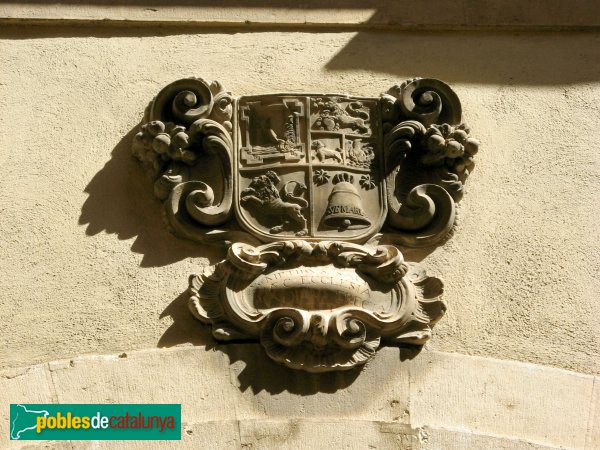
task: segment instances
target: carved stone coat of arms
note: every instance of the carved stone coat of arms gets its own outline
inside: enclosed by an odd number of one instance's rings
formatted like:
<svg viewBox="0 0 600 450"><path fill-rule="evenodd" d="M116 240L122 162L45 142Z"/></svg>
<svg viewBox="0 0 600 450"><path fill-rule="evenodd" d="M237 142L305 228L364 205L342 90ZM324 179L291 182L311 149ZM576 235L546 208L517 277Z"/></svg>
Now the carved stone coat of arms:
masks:
<svg viewBox="0 0 600 450"><path fill-rule="evenodd" d="M154 180L154 195L164 203L166 222L175 235L203 244L225 244L227 258L189 279L189 305L193 315L212 328L213 336L219 341L247 340L260 342L270 358L289 367L314 372L351 369L368 361L382 344L424 344L431 336L432 328L446 310L441 279L427 276L421 266L404 260L402 248L434 246L450 237L455 221L457 203L461 198L465 181L474 166L473 158L479 146L462 120L459 99L449 86L437 79L410 79L376 98L331 94L274 94L234 98L220 83L191 78L176 81L160 91L147 110L147 120L133 141L133 152Z"/></svg>

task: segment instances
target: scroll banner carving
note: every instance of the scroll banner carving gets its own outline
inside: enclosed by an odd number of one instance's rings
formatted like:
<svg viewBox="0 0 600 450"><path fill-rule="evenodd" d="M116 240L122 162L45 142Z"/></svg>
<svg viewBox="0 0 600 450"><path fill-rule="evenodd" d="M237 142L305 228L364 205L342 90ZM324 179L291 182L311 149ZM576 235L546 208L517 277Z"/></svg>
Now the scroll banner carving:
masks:
<svg viewBox="0 0 600 450"><path fill-rule="evenodd" d="M190 278L190 308L195 317L212 327L214 337L219 341L244 340L260 341L270 358L289 367L312 372L346 370L366 362L382 344L424 344L431 336L431 329L447 309L442 297L443 285L440 279L427 276L418 265L404 261L401 248L437 246L450 236L456 221L456 202L460 201L479 145L461 119L461 104L451 87L436 79L410 79L377 98L330 94L275 94L233 98L220 83L191 78L176 81L162 89L147 110L147 119L133 141L133 153L154 180L154 195L163 202L167 224L176 235L203 244L226 244L228 251L225 260Z"/></svg>

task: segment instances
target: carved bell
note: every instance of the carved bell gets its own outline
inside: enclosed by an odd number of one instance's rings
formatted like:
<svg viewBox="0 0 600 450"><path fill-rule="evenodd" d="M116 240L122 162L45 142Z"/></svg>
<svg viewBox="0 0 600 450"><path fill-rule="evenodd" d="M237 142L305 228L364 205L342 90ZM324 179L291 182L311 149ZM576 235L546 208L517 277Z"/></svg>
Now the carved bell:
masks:
<svg viewBox="0 0 600 450"><path fill-rule="evenodd" d="M366 215L362 206L362 200L357 190L352 183L353 181L353 176L346 173L335 175L333 179L334 186L328 199L328 203L323 220L323 222L326 226L343 230L365 228L371 226L371 222Z"/></svg>

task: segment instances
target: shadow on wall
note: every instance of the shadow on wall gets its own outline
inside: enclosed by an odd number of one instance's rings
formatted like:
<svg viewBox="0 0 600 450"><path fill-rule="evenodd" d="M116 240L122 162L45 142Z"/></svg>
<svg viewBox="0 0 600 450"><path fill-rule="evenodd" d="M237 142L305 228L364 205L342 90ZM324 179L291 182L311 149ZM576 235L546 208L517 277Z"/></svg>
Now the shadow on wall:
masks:
<svg viewBox="0 0 600 450"><path fill-rule="evenodd" d="M365 366L359 366L347 371L341 371L318 374L313 374L302 371L290 369L271 360L260 345L255 343L250 343L243 345L228 345L217 346L217 349L227 354L233 373L238 377L238 387L243 393L249 389L255 394L265 391L271 394L279 394L285 391L294 394L305 396L321 393L334 393L350 386L359 376ZM243 365L238 363L243 361Z"/></svg>
<svg viewBox="0 0 600 450"><path fill-rule="evenodd" d="M249 389L255 394L265 391L275 395L285 391L295 394L304 395L312 395L320 392L332 393L350 386L361 373L363 365L348 371L343 371L320 374L309 374L305 372L291 369L276 363L269 358L262 347L257 342L235 342L231 345L218 343L212 336L210 327L203 324L192 316L188 308L189 293L187 291L179 295L163 312L159 318L170 316L173 321L172 325L167 329L158 342L157 347L170 347L186 344L205 347L206 351L217 351L225 353L228 357L233 371L238 379L238 388L243 392Z"/></svg>
<svg viewBox="0 0 600 450"><path fill-rule="evenodd" d="M431 77L441 79L450 84L459 83L539 85L584 83L600 80L600 68L598 64L580 65L581 61L600 61L600 36L588 33L534 33L448 32L403 32L399 33L375 32L360 32L353 37L338 54L327 63L326 68L331 71L362 70L393 75Z"/></svg>
<svg viewBox="0 0 600 450"><path fill-rule="evenodd" d="M313 374L302 371L290 369L273 361L269 358L260 344L255 342L233 342L229 344L220 344L211 336L211 328L203 324L193 317L188 308L188 301L189 295L187 291L179 295L163 312L159 318L170 316L173 321L172 325L168 328L158 342L157 347L170 347L186 344L205 347L206 351L217 351L225 353L229 359L232 371L238 379L238 387L243 393L249 389L255 394L265 391L271 394L279 394L285 391L294 394L305 396L321 393L333 393L346 388L353 384L360 374L365 366L359 366L347 371L338 371L319 374ZM405 345L399 347L399 357L402 361L411 360L421 352L422 346Z"/></svg>
<svg viewBox="0 0 600 450"><path fill-rule="evenodd" d="M419 32L407 31L390 32L378 31L358 31L347 43L324 67L329 71L365 71L396 76L400 82L407 78L416 76L438 78L452 85L459 83L515 85L559 85L594 82L600 81L600 66L594 62L600 60L600 34L578 32L563 33L541 32L423 31ZM108 25L101 27L64 27L60 26L36 27L26 30L16 27L7 26L0 31L0 39L34 39L42 37L94 37L103 38L126 37L149 37L198 34L227 35L277 31L291 33L308 31L294 28L281 29L265 27L259 31L234 27L215 30L195 27L177 27L163 26L158 29L150 27L121 27ZM331 33L331 30L311 30L315 33ZM580 61L591 61L583 66Z"/></svg>
<svg viewBox="0 0 600 450"><path fill-rule="evenodd" d="M206 351L221 351L228 356L233 374L237 377L239 391L244 392L250 389L253 395L265 391L274 396L283 392L304 396L314 395L320 393L333 393L347 388L355 382L366 366L358 366L348 371L337 371L315 374L288 368L273 361L267 356L263 348L257 343L237 343L233 345L206 345ZM422 347L416 346L404 346L399 348L400 361L411 360L421 352Z"/></svg>
<svg viewBox="0 0 600 450"><path fill-rule="evenodd" d="M431 2L362 0L346 0L335 2L335 6L318 0L309 0L296 7L309 11L320 11L331 15L324 25L293 23L283 26L268 21L255 28L249 20L247 26L234 25L215 28L191 24L151 26L109 24L99 25L28 27L5 25L0 33L0 37L7 39L31 39L43 37L98 37L103 38L211 34L235 34L279 32L316 33L357 32L345 46L325 67L329 70L364 70L404 77L417 76L438 78L450 83L507 84L536 85L585 83L600 80L600 71L596 63L600 58L600 40L593 15L598 9L593 2L557 3L542 13L535 7L524 7L521 2L505 2L488 9L470 1ZM213 0L178 0L171 2L160 0L64 0L62 4L83 4L114 7L120 5L156 12L165 7L214 7ZM249 10L288 8L266 0L224 0L218 4L222 8L245 8ZM356 23L340 24L334 29L327 22L335 22L335 9L373 12L368 20ZM570 30L577 30L587 23L592 31L480 31L484 26L543 27L560 27L561 22ZM417 27L419 23L434 27L441 31L382 31L387 26ZM447 31L462 27L476 27L470 31ZM45 0L30 0L30 3L46 3ZM5 0L4 3L22 3L17 0ZM580 61L590 61L590 65L582 65Z"/></svg>
<svg viewBox="0 0 600 450"><path fill-rule="evenodd" d="M192 257L205 257L212 263L222 259L223 255L222 249L203 246L176 237L169 232L162 218L162 205L153 195L152 180L145 176L144 172L131 153L131 141L139 129L139 125L133 129L116 145L111 154L111 158L89 183L84 190L89 196L82 207L79 224L87 225L86 232L87 236L94 236L102 232L115 235L122 240L135 239L130 250L143 255L140 267L154 267L165 266Z"/></svg>
<svg viewBox="0 0 600 450"><path fill-rule="evenodd" d="M160 319L170 317L173 322L167 330L162 335L157 344L157 348L172 347L185 344L191 344L197 346L205 346L208 348L212 348L218 344L212 336L210 327L203 324L192 315L188 307L189 293L187 289L171 302L160 315Z"/></svg>
<svg viewBox="0 0 600 450"><path fill-rule="evenodd" d="M320 393L333 393L351 386L366 366L358 366L350 370L329 372L320 374L313 374L298 370L290 369L271 360L260 345L251 343L243 345L216 346L217 349L226 353L233 368L233 372L237 375L240 391L244 392L249 388L254 395L264 390L272 394L278 394L285 391L294 394L305 396ZM421 352L422 346L401 346L399 349L400 361L411 360ZM241 360L244 364L243 368L238 364Z"/></svg>

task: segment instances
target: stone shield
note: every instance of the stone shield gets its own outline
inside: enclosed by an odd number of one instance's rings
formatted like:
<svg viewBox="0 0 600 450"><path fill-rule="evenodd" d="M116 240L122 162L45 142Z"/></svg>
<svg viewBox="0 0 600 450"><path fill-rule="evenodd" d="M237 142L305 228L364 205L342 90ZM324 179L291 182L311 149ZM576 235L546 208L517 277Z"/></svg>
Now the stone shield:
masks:
<svg viewBox="0 0 600 450"><path fill-rule="evenodd" d="M293 95L279 94L238 98L234 115L234 168L237 178L235 185L234 202L239 223L249 232L263 241L274 241L300 238L307 240L340 239L357 242L366 240L379 230L386 216L385 185L383 170L380 106L377 99L332 95Z"/></svg>

